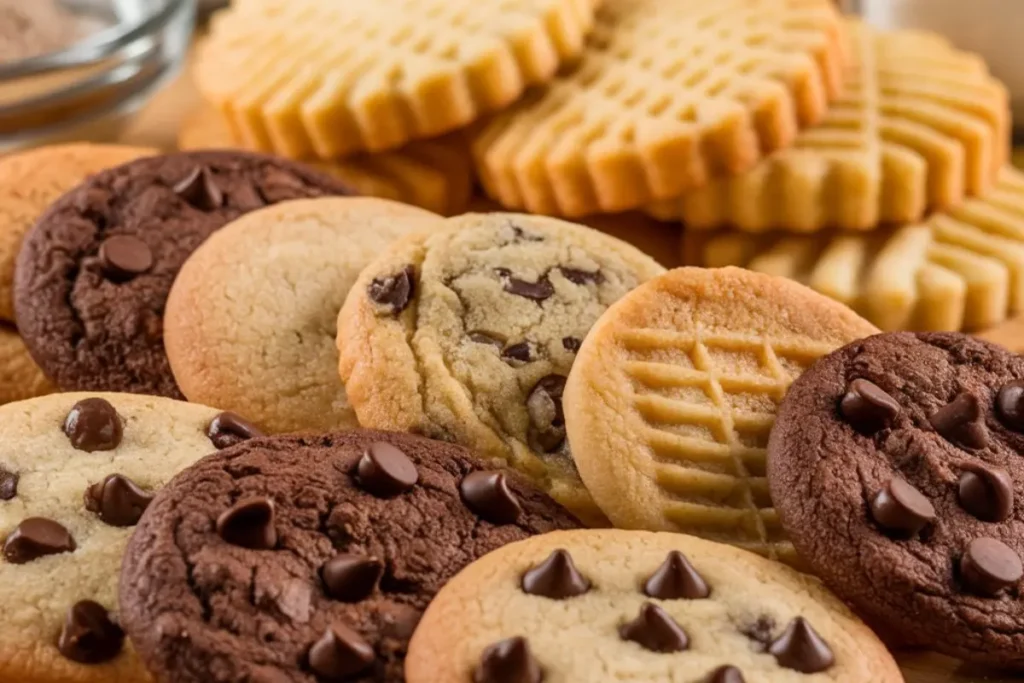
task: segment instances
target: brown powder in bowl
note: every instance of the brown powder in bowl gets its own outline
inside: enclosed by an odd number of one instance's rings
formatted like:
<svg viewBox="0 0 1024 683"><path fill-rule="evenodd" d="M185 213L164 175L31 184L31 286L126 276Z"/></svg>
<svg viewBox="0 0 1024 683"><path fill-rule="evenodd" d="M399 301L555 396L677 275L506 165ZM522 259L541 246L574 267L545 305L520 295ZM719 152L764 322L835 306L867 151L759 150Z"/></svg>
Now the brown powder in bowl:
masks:
<svg viewBox="0 0 1024 683"><path fill-rule="evenodd" d="M97 28L98 22L82 19L54 0L0 0L0 63L11 62L47 53L67 47Z"/></svg>

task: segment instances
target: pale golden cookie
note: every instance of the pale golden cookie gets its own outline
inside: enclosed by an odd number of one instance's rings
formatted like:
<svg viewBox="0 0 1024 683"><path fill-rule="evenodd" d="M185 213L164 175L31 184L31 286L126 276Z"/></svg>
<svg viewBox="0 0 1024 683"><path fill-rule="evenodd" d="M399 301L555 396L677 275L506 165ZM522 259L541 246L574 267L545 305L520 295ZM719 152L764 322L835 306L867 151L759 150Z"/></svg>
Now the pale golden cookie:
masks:
<svg viewBox="0 0 1024 683"><path fill-rule="evenodd" d="M47 394L56 390L31 357L20 336L15 329L0 322L0 405Z"/></svg>
<svg viewBox="0 0 1024 683"><path fill-rule="evenodd" d="M570 447L581 475L597 504L617 527L684 532L732 544L793 564L795 557L770 500L765 475L765 449L777 406L793 380L819 357L851 341L877 332L876 328L844 306L791 281L737 269L680 268L641 285L604 313L584 342L565 389L564 408Z"/></svg>

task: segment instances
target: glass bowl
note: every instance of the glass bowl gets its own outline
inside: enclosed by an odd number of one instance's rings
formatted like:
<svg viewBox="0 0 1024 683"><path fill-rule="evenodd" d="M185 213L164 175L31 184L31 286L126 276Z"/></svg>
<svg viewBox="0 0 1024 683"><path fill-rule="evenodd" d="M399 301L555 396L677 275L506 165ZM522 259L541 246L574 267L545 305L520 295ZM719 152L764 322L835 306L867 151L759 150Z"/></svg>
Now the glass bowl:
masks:
<svg viewBox="0 0 1024 683"><path fill-rule="evenodd" d="M62 49L14 61L0 61L0 153L40 143L77 139L98 141L115 139L132 117L166 81L176 75L185 58L195 22L197 0L55 0L60 10L76 22L78 38Z"/></svg>

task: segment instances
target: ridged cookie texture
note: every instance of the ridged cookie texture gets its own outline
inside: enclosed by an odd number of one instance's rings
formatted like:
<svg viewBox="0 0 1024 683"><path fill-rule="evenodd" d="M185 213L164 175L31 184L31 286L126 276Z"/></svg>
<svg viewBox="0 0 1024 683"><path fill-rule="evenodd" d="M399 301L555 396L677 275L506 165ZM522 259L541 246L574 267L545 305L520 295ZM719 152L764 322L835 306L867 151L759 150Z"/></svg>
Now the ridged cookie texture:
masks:
<svg viewBox="0 0 1024 683"><path fill-rule="evenodd" d="M334 159L359 152L395 149L412 140L435 137L470 124L482 116L510 105L530 86L550 81L559 67L578 55L594 22L595 0L509 0L482 2L471 0L380 0L372 2L326 3L315 0L263 0L237 3L214 18L209 38L200 51L195 68L199 89L226 115L245 146L298 158Z"/></svg>
<svg viewBox="0 0 1024 683"><path fill-rule="evenodd" d="M795 280L851 307L884 331L977 331L996 325L1024 311L1024 174L1006 165L1000 174L995 186L981 197L968 199L960 206L932 214L922 223L861 234L827 232L811 235L776 233L753 235L734 231L702 233L693 230L683 236L683 257L686 264L710 267L735 266Z"/></svg>
<svg viewBox="0 0 1024 683"><path fill-rule="evenodd" d="M687 533L738 546L795 565L795 554L783 531L769 495L765 474L766 446L778 406L791 383L818 358L851 341L877 332L876 328L844 306L791 281L733 268L721 269L680 268L639 286L604 313L584 342L565 388L564 409L570 448L584 482L597 504L617 527Z"/></svg>
<svg viewBox="0 0 1024 683"><path fill-rule="evenodd" d="M899 224L918 221L931 211L957 206L968 196L987 193L1008 157L1010 117L1007 91L978 56L957 50L939 35L913 31L878 31L851 19L846 23L851 56L844 93L831 107L821 123L799 134L792 148L776 153L746 174L716 180L703 189L648 207L651 214L665 220L681 219L688 228L696 230L728 227L749 232L780 231L811 232L823 229L872 230L883 224Z"/></svg>
<svg viewBox="0 0 1024 683"><path fill-rule="evenodd" d="M492 119L474 136L474 158L487 193L507 208L551 215L576 216L624 211L704 186L715 176L746 172L768 152L791 145L799 129L817 123L840 90L844 49L840 19L832 2L821 0L605 0L598 13L596 26L579 65Z"/></svg>

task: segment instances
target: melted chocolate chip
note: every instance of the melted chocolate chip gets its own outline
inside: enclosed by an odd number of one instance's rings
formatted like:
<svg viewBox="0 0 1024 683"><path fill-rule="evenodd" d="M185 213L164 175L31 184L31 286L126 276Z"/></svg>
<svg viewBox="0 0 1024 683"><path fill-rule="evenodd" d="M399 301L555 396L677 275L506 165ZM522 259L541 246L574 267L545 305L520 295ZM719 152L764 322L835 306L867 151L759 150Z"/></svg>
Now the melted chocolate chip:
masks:
<svg viewBox="0 0 1024 683"><path fill-rule="evenodd" d="M148 245L138 238L127 235L117 235L108 238L100 245L98 253L104 274L113 281L124 281L146 272L152 267L154 259L153 254Z"/></svg>
<svg viewBox="0 0 1024 683"><path fill-rule="evenodd" d="M508 486L506 475L500 472L478 471L465 476L460 483L460 493L463 501L469 509L486 521L500 525L516 523L523 511L520 503Z"/></svg>
<svg viewBox="0 0 1024 683"><path fill-rule="evenodd" d="M101 520L110 525L120 527L134 526L153 499L153 494L143 490L128 478L118 474L110 474L102 481L87 488L85 494L85 506L89 511L97 513Z"/></svg>
<svg viewBox="0 0 1024 683"><path fill-rule="evenodd" d="M971 592L988 597L993 597L1001 591L1018 583L1024 575L1021 559L1015 551L1001 541L990 538L978 538L971 541L960 560L960 575L964 584Z"/></svg>
<svg viewBox="0 0 1024 683"><path fill-rule="evenodd" d="M384 573L384 564L376 558L363 555L339 554L326 562L321 571L321 576L328 594L332 599L348 603L354 603L364 600L372 594Z"/></svg>
<svg viewBox="0 0 1024 683"><path fill-rule="evenodd" d="M308 655L308 663L314 673L329 680L338 680L354 676L367 670L375 661L375 654L372 647L357 633L343 624L334 624L310 649Z"/></svg>
<svg viewBox="0 0 1024 683"><path fill-rule="evenodd" d="M619 627L620 637L624 640L635 642L645 649L653 652L668 653L683 651L687 649L689 645L688 636L675 620L659 606L649 602L642 605L638 616L632 621Z"/></svg>
<svg viewBox="0 0 1024 683"><path fill-rule="evenodd" d="M544 676L539 664L531 652L527 640L522 637L514 637L491 645L484 652L479 663L473 673L473 683L542 683Z"/></svg>
<svg viewBox="0 0 1024 683"><path fill-rule="evenodd" d="M984 521L993 522L1005 521L1012 513L1014 501L1013 481L1006 470L982 464L971 464L966 467L959 480L958 496L960 504L967 512Z"/></svg>
<svg viewBox="0 0 1024 683"><path fill-rule="evenodd" d="M578 571L569 553L563 549L554 551L546 560L526 572L522 577L521 588L527 594L545 597L555 600L562 600L584 594L590 590L591 582Z"/></svg>
<svg viewBox="0 0 1024 683"><path fill-rule="evenodd" d="M564 349L572 353L577 353L581 347L583 341L574 337L566 337L562 339L562 344Z"/></svg>
<svg viewBox="0 0 1024 683"><path fill-rule="evenodd" d="M997 415L1002 423L1009 429L1024 434L1024 380L1017 380L1004 385L997 394L995 405Z"/></svg>
<svg viewBox="0 0 1024 683"><path fill-rule="evenodd" d="M950 403L938 410L930 416L929 421L935 430L946 439L954 444L967 449L977 449L984 448L988 442L988 435L980 402L974 395L965 392L960 394Z"/></svg>
<svg viewBox="0 0 1024 683"><path fill-rule="evenodd" d="M218 449L225 449L247 440L265 435L262 431L233 412L222 412L213 419L207 428L207 434L214 446Z"/></svg>
<svg viewBox="0 0 1024 683"><path fill-rule="evenodd" d="M846 421L858 432L870 434L888 426L894 421L901 411L899 403L879 387L866 379L855 379L850 384L840 403L840 412Z"/></svg>
<svg viewBox="0 0 1024 683"><path fill-rule="evenodd" d="M514 365L519 365L531 362L533 360L531 346L529 342L523 342L506 347L501 354L504 359Z"/></svg>
<svg viewBox="0 0 1024 683"><path fill-rule="evenodd" d="M203 211L212 211L222 206L224 202L224 195L219 187L213 174L210 169L204 166L197 166L184 178L174 186L173 191L180 197L193 207Z"/></svg>
<svg viewBox="0 0 1024 683"><path fill-rule="evenodd" d="M123 428L121 420L114 407L107 401L101 398L88 398L76 403L69 412L65 420L63 428L73 448L87 452L113 450L120 444L123 436Z"/></svg>
<svg viewBox="0 0 1024 683"><path fill-rule="evenodd" d="M797 617L790 623L782 634L768 646L768 652L773 655L780 666L806 674L816 673L827 670L834 664L834 656L828 645L803 617Z"/></svg>
<svg viewBox="0 0 1024 683"><path fill-rule="evenodd" d="M378 497L387 498L396 496L412 488L419 481L419 474L415 465L406 454L396 447L386 442L377 442L370 445L360 460L357 467L357 481L363 489Z"/></svg>
<svg viewBox="0 0 1024 683"><path fill-rule="evenodd" d="M17 489L20 477L17 473L11 472L0 466L0 501L7 501L13 499L17 494Z"/></svg>
<svg viewBox="0 0 1024 683"><path fill-rule="evenodd" d="M664 562L644 584L643 590L645 595L653 598L665 600L684 599L700 599L707 598L710 594L710 590L704 580L681 552L677 551L671 551Z"/></svg>
<svg viewBox="0 0 1024 683"><path fill-rule="evenodd" d="M256 550L264 550L273 549L277 543L277 534L275 526L275 506L271 498L257 496L243 499L222 513L216 521L217 532L222 539L230 544Z"/></svg>
<svg viewBox="0 0 1024 683"><path fill-rule="evenodd" d="M407 308L415 292L415 268L409 264L401 271L394 275L373 279L367 289L369 298L374 302L390 309L390 313L396 315Z"/></svg>
<svg viewBox="0 0 1024 683"><path fill-rule="evenodd" d="M32 517L24 520L9 534L3 545L3 555L11 564L23 564L44 556L74 551L77 546L69 531L59 523L46 518Z"/></svg>
<svg viewBox="0 0 1024 683"><path fill-rule="evenodd" d="M729 665L725 665L713 671L707 678L707 683L745 683L742 673L737 667Z"/></svg>
<svg viewBox="0 0 1024 683"><path fill-rule="evenodd" d="M76 603L69 609L57 643L58 649L63 656L70 660L85 664L94 664L108 661L116 657L122 649L125 636L124 632L110 617L109 612L101 605L88 599Z"/></svg>
<svg viewBox="0 0 1024 683"><path fill-rule="evenodd" d="M503 289L508 293L539 302L543 301L554 295L555 291L554 287L546 275L541 277L535 282L530 282L514 277L508 269L500 268L495 271L503 280Z"/></svg>
<svg viewBox="0 0 1024 683"><path fill-rule="evenodd" d="M599 271L590 272L561 266L559 269L565 278L578 285L584 285L588 283L594 283L599 284L605 281L604 275Z"/></svg>
<svg viewBox="0 0 1024 683"><path fill-rule="evenodd" d="M936 519L935 509L929 500L915 488L901 478L892 478L873 498L870 505L870 510L873 518L882 528L900 535L911 536L919 532Z"/></svg>
<svg viewBox="0 0 1024 683"><path fill-rule="evenodd" d="M503 340L484 332L477 331L469 333L469 337L474 343L490 345L500 350L504 348L505 344Z"/></svg>
<svg viewBox="0 0 1024 683"><path fill-rule="evenodd" d="M559 450L565 442L566 434L562 401L566 378L560 375L553 374L544 377L534 386L527 398L527 410L530 421L528 440L533 449L542 453L551 453Z"/></svg>

